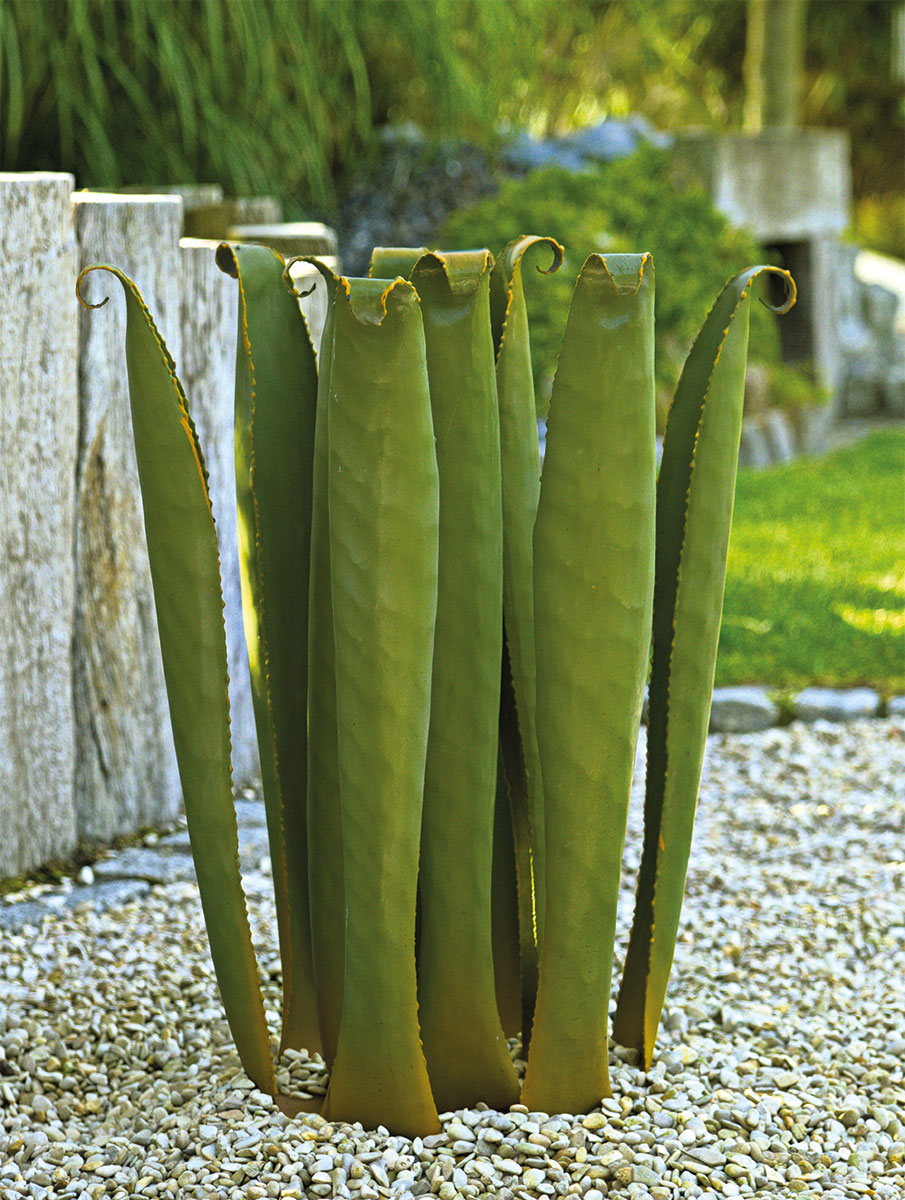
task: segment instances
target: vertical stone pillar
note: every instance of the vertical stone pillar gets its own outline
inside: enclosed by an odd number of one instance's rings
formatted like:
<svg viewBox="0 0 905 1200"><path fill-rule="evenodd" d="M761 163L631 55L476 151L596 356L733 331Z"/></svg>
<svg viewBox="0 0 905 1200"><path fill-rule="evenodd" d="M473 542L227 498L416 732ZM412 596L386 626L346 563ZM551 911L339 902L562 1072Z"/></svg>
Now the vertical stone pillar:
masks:
<svg viewBox="0 0 905 1200"><path fill-rule="evenodd" d="M840 281L846 268L845 250L839 239L831 235L816 236L809 241L811 273L813 337L813 360L821 382L830 390L832 401L828 410L836 420L842 415L843 401L844 366L840 341L841 317Z"/></svg>
<svg viewBox="0 0 905 1200"><path fill-rule="evenodd" d="M238 287L236 281L219 270L215 262L216 240L185 238L180 243L182 279L182 358L177 364L205 457L219 547L228 658L231 732L233 747L233 771L236 784L245 784L258 775L259 767L248 658L243 626L239 572L233 426L238 310Z"/></svg>
<svg viewBox="0 0 905 1200"><path fill-rule="evenodd" d="M4 299L0 329L0 731L0 877L15 875L72 852L77 841L73 797L74 729L72 700L73 528L77 426L77 320L74 291L77 256L70 207L73 176L60 173L0 174L0 295Z"/></svg>
<svg viewBox="0 0 905 1200"><path fill-rule="evenodd" d="M97 272L86 279L83 293L93 302L108 294L112 301L101 311L81 312L79 347L80 426L77 475L74 683L76 735L75 798L80 838L99 842L171 819L178 811L181 800L162 669L131 426L125 354L125 305L117 280ZM172 196L131 196L86 192L72 196L80 266L105 262L120 268L137 283L176 362L181 358L181 274L178 248L182 218L182 199Z"/></svg>

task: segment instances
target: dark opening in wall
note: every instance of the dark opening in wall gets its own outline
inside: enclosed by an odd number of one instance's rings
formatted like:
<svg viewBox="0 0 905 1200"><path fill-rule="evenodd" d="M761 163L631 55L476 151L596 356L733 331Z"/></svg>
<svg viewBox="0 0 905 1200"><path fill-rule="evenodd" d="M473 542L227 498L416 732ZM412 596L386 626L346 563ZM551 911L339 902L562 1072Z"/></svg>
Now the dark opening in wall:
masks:
<svg viewBox="0 0 905 1200"><path fill-rule="evenodd" d="M770 253L771 260L790 271L796 283L798 291L796 305L778 322L783 361L790 363L814 362L817 357L815 343L812 247L807 240L775 243L765 247ZM783 281L775 275L770 275L768 285L768 297L771 304L779 305L783 303L784 297Z"/></svg>

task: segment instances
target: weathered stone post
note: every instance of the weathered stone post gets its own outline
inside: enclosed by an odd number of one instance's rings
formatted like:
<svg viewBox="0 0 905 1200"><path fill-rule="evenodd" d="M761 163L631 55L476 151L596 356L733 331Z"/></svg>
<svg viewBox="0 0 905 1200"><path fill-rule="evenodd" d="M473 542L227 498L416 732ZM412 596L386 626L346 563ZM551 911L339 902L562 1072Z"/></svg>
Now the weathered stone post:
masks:
<svg viewBox="0 0 905 1200"><path fill-rule="evenodd" d="M72 698L72 622L74 589L73 528L77 431L77 321L73 288L77 258L70 206L73 177L62 173L0 174L0 294L3 298L3 318L0 322L0 687L0 877L14 875L71 852L76 845L76 820L73 799L74 729Z"/></svg>
<svg viewBox="0 0 905 1200"><path fill-rule="evenodd" d="M180 243L182 278L182 360L177 364L205 457L218 540L224 597L228 657L231 734L233 746L233 771L236 784L246 783L258 775L259 768L248 659L243 626L239 574L233 428L238 299L237 282L220 271L215 262L216 240L185 238Z"/></svg>
<svg viewBox="0 0 905 1200"><path fill-rule="evenodd" d="M181 798L166 699L131 428L124 347L125 309L117 280L98 272L85 280L84 293L93 302L108 294L112 302L101 312L81 312L79 356L80 429L77 472L75 660L74 667L76 738L75 794L79 836L98 842L168 820L178 812ZM85 192L72 197L81 266L99 262L118 266L134 279L149 306L176 362L181 358L181 273L178 247L182 220L182 200L173 196L141 197Z"/></svg>
<svg viewBox="0 0 905 1200"><path fill-rule="evenodd" d="M192 206L184 213L184 234L191 237L221 241L229 236L230 227L242 224L274 224L282 221L282 206L279 200L271 196L224 198L222 192L218 200Z"/></svg>

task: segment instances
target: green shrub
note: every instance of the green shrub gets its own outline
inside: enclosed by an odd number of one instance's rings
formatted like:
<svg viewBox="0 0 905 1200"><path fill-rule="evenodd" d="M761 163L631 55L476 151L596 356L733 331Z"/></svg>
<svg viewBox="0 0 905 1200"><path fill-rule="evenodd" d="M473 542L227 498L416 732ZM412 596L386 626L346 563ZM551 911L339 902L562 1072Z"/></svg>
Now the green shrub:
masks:
<svg viewBox="0 0 905 1200"><path fill-rule="evenodd" d="M450 216L437 236L437 243L456 248L505 244L514 228L525 232L541 228L562 243L566 251L565 268L557 275L542 280L533 270L525 273L525 287L531 317L532 357L540 414L544 413L569 308L572 281L579 266L592 251L651 251L656 267L656 372L661 416L675 385L681 365L716 293L728 277L751 261L764 261L764 253L746 232L733 230L702 191L682 186L674 178L668 152L646 146L630 157L578 174L553 165L536 171L524 179L505 183L497 194ZM779 360L779 345L774 315L759 304L751 308L751 359L767 362Z"/></svg>
<svg viewBox="0 0 905 1200"><path fill-rule="evenodd" d="M905 196L892 194L888 195L872 195L863 197L855 204L854 221L854 238L857 243L875 251L901 258L905 257Z"/></svg>
<svg viewBox="0 0 905 1200"><path fill-rule="evenodd" d="M770 406L790 410L806 408L813 406L826 404L830 398L830 391L820 382L813 363L788 364L779 362L770 367L769 384Z"/></svg>

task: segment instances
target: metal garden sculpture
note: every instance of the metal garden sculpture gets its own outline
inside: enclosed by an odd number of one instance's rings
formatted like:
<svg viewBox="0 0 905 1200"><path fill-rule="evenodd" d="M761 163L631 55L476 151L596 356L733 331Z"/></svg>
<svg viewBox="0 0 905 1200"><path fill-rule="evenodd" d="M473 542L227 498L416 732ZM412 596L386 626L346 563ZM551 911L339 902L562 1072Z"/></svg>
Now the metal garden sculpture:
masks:
<svg viewBox="0 0 905 1200"><path fill-rule="evenodd" d="M283 981L282 1046L322 1052L331 1074L323 1114L415 1136L438 1129L438 1109L515 1103L521 1091L506 1039L520 1032L528 1063L521 1097L533 1110L585 1111L609 1093L607 1039L617 895L643 689L651 666L644 846L635 915L612 1033L650 1063L676 940L709 712L741 422L750 290L763 265L728 281L691 349L674 397L657 480L654 420L654 273L650 255L590 255L578 278L554 385L542 481L520 262L532 246L545 245L558 269L563 249L550 239L523 236L500 253L376 249L369 279L338 278L316 262L334 296L317 358L282 258L260 245L220 246L217 263L239 282L235 441L242 590L273 871ZM231 779L226 655L217 544L201 448L175 367L135 284L114 267L93 266L114 273L125 289L132 418L167 687L190 836L213 960L229 1024L247 1075L290 1114L322 1102L279 1094L239 871Z"/></svg>

